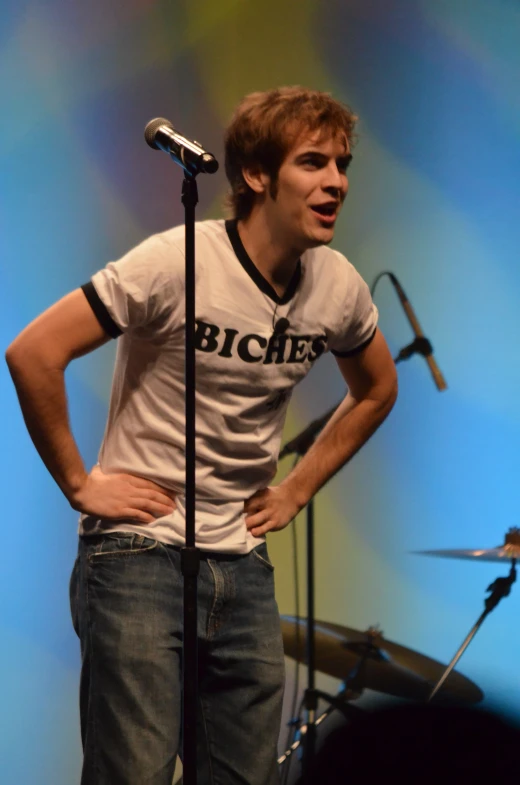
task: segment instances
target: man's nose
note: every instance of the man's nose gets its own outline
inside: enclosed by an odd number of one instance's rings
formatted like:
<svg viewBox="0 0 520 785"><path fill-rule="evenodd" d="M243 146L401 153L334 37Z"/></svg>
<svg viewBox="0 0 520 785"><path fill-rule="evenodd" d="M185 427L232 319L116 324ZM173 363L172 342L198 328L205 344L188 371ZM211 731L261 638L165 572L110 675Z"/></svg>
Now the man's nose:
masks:
<svg viewBox="0 0 520 785"><path fill-rule="evenodd" d="M335 162L326 168L325 177L322 185L323 189L329 192L334 191L335 195L346 193L348 186L346 174L341 172L338 168Z"/></svg>

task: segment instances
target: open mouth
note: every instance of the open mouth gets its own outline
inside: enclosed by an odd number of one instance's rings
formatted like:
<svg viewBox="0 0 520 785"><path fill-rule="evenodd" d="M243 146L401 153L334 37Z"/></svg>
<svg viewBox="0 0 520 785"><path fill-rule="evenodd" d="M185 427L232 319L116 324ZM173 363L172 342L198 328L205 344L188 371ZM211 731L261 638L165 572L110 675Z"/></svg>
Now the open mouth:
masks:
<svg viewBox="0 0 520 785"><path fill-rule="evenodd" d="M338 206L334 203L330 203L328 204L314 205L310 208L322 219L328 223L333 222L336 218Z"/></svg>

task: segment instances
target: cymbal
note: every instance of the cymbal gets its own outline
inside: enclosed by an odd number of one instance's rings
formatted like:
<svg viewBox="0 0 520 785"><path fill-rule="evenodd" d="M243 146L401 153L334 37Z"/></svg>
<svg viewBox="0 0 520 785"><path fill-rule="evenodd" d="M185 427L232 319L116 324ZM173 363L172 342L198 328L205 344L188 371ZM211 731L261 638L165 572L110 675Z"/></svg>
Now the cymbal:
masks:
<svg viewBox="0 0 520 785"><path fill-rule="evenodd" d="M505 541L503 545L488 549L449 549L416 551L412 553L422 555L429 555L448 558L476 560L488 562L499 562L516 560L520 560L520 529L516 527L512 527L505 536Z"/></svg>
<svg viewBox="0 0 520 785"><path fill-rule="evenodd" d="M315 664L316 670L344 681L360 662L364 653L369 652L352 689L367 688L402 698L421 701L426 700L445 669L444 665L415 651L384 639L380 631L371 627L365 632L323 621L315 621ZM301 662L306 662L306 619L282 614L281 622L285 655ZM484 697L479 687L460 673L452 671L439 693L439 699L446 698L451 701L477 703Z"/></svg>

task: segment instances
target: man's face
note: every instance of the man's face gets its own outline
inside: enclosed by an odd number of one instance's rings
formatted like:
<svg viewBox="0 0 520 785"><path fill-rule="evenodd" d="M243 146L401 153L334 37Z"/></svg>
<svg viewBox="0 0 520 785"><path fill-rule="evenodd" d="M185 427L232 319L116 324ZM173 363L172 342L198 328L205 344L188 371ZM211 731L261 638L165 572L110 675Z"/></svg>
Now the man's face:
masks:
<svg viewBox="0 0 520 785"><path fill-rule="evenodd" d="M314 132L306 133L299 138L281 165L276 182L270 182L264 205L276 239L301 252L308 248L330 243L333 239L335 223L348 190L347 169L351 159L347 140L343 136L333 137Z"/></svg>

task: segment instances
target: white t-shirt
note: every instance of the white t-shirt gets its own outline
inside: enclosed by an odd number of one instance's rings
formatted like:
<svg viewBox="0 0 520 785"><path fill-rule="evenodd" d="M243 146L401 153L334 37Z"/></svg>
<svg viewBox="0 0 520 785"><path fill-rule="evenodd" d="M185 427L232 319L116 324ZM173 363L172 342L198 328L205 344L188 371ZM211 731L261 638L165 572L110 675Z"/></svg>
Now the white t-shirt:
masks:
<svg viewBox="0 0 520 785"><path fill-rule="evenodd" d="M259 489L267 487L275 474L284 420L292 389L307 373L320 355L329 350L341 355L355 354L373 338L378 315L365 282L341 254L323 246L305 252L283 297L279 297L246 254L234 221L205 221L196 224L196 543L201 549L245 554L261 542L246 530L243 502ZM80 534L133 530L168 544L184 544L184 322L184 225L148 238L118 261L110 263L82 287L98 319L110 336L119 336L107 425L98 460L104 472L126 472L149 479L177 492L177 510L147 525L103 520L81 515ZM283 317L290 323L282 335L273 335L274 326Z"/></svg>

